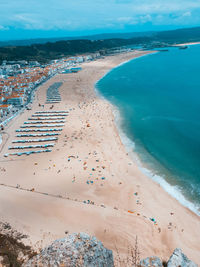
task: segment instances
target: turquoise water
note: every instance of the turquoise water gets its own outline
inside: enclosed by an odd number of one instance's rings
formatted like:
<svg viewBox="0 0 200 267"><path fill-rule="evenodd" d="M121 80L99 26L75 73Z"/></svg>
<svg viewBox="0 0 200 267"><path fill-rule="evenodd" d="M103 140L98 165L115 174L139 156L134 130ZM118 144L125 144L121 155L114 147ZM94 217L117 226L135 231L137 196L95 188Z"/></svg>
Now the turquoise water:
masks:
<svg viewBox="0 0 200 267"><path fill-rule="evenodd" d="M200 45L192 46L185 50L181 50L177 48L172 48L167 52L162 52L150 55L133 60L111 71L97 83L97 88L103 96L119 108L122 120L121 127L126 134L135 144L134 150L139 156L145 167L151 169L155 174L165 178L168 183L180 191L186 199L200 207Z"/></svg>

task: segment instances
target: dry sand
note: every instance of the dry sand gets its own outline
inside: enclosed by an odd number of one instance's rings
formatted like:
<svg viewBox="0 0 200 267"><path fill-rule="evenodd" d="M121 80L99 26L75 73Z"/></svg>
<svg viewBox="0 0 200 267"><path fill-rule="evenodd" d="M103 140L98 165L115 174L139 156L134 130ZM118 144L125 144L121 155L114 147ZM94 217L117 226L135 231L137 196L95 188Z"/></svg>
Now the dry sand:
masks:
<svg viewBox="0 0 200 267"><path fill-rule="evenodd" d="M126 151L119 137L114 121L111 105L95 95L94 86L95 82L112 68L125 61L148 52L132 52L109 57L81 65L84 69L76 74L67 74L57 75L38 88L32 110L25 112L8 125L3 136L3 142L0 147L0 220L8 222L19 231L29 235L29 239L26 242L37 247L43 247L55 239L64 237L67 232L86 232L95 236L102 241L107 248L112 249L116 254L116 247L121 255L127 255L128 246L134 246L136 234L138 238L141 257L156 255L164 260L168 258L176 247L180 247L188 257L200 264L200 224L199 217L183 206L177 201L166 193L160 186L142 174L134 161ZM46 96L46 90L53 82L63 81L60 91L62 98L62 102L54 105L54 110L70 110L69 115L63 131L52 152L20 157L15 156L4 158L3 155L8 152L8 147L16 135L15 131L36 111L43 110L37 103L44 104ZM149 218L155 218L157 224L153 223ZM48 110L50 105L46 104L44 110ZM89 200L93 202L89 204L82 203ZM94 183L86 184L89 179ZM105 180L100 179L105 176ZM34 188L34 192L29 191Z"/></svg>
<svg viewBox="0 0 200 267"><path fill-rule="evenodd" d="M199 45L200 43L200 42L189 42L188 43L184 43L173 45L175 46L179 46L177 47L184 46L197 45Z"/></svg>

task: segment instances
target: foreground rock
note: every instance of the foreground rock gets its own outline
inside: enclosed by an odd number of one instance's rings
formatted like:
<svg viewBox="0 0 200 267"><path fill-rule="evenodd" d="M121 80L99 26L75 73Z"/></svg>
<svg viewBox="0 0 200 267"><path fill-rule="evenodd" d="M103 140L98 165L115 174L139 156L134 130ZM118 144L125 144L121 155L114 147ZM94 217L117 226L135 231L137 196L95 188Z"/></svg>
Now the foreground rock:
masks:
<svg viewBox="0 0 200 267"><path fill-rule="evenodd" d="M112 251L105 248L102 243L95 238L96 237L91 237L87 234L83 233L78 234L74 233L75 234L69 235L65 238L54 241L50 246L41 251L41 253L33 257L21 266L26 267L31 267L35 266L42 267L55 267L53 266L67 267L114 267L113 255ZM154 256L146 258L140 261L140 267L161 267L165 266L170 267L199 267L195 263L190 260L182 253L181 249L176 248L174 251L167 264L163 265L162 261L158 257ZM135 265L119 265L122 266L127 266L135 267Z"/></svg>
<svg viewBox="0 0 200 267"><path fill-rule="evenodd" d="M195 263L191 261L182 253L181 249L177 248L176 248L173 253L168 262L167 267L181 267L179 266L184 267L198 267Z"/></svg>
<svg viewBox="0 0 200 267"><path fill-rule="evenodd" d="M198 267L198 265L197 265L186 257L187 256L182 253L181 249L177 248L174 251L167 264L167 267ZM149 257L140 261L140 267L162 267L163 265L161 260L157 257Z"/></svg>
<svg viewBox="0 0 200 267"><path fill-rule="evenodd" d="M28 262L23 265L24 267L41 266L47 266L51 267L56 266L69 267L73 266L94 267L108 267L106 266L112 267L114 266L113 257L112 251L109 250L104 247L103 244L94 237L90 237L90 236L84 233L78 234L73 234L66 237L66 238L54 241L50 246L46 248L38 255L29 260Z"/></svg>
<svg viewBox="0 0 200 267"><path fill-rule="evenodd" d="M140 267L161 267L163 266L161 261L158 257L152 256L154 257L149 257L145 259L143 259L140 263Z"/></svg>

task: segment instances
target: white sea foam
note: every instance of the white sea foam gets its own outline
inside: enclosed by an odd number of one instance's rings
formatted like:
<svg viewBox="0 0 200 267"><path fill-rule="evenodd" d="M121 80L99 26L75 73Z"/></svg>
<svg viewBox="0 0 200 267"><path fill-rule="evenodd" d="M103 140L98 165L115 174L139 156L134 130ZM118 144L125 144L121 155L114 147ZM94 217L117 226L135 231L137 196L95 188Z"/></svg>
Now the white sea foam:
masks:
<svg viewBox="0 0 200 267"><path fill-rule="evenodd" d="M98 96L111 104L113 108L113 114L115 119L115 123L121 140L125 147L127 152L130 154L133 160L137 165L142 172L144 174L148 177L150 178L160 185L166 192L177 200L181 204L185 207L190 209L192 211L199 216L200 216L200 206L197 206L199 205L193 203L186 199L181 190L178 186L173 186L168 183L164 178L164 177L157 175L151 170L146 168L142 163L138 155L134 152L135 150L135 144L127 135L124 130L122 126L123 119L120 113L120 112L119 108L115 106L106 99L99 91L97 87L97 86L95 86L95 90L97 95ZM99 81L104 78L112 69L103 76ZM122 65L127 63L128 62L123 62L120 66ZM118 66L114 68L118 68L119 66ZM96 85L97 85L98 81L97 81Z"/></svg>
<svg viewBox="0 0 200 267"><path fill-rule="evenodd" d="M163 189L170 195L176 199L184 206L188 208L195 213L200 216L200 207L191 202L186 199L182 193L180 188L177 186L173 186L168 183L164 178L158 175L154 174L154 172L144 167L140 159L136 153L134 152L135 148L135 143L127 136L122 127L122 123L123 119L118 108L114 106L113 110L114 118L115 116L115 121L121 140L125 147L127 152L130 153L131 156L133 160L144 174L159 184L160 184Z"/></svg>
<svg viewBox="0 0 200 267"><path fill-rule="evenodd" d="M151 171L143 167L140 167L141 170L149 177L159 184L160 184L163 189L170 195L176 199L184 206L188 208L195 213L200 216L200 211L199 206L193 203L186 199L181 190L178 186L173 186L168 183L164 178L158 175L156 175Z"/></svg>

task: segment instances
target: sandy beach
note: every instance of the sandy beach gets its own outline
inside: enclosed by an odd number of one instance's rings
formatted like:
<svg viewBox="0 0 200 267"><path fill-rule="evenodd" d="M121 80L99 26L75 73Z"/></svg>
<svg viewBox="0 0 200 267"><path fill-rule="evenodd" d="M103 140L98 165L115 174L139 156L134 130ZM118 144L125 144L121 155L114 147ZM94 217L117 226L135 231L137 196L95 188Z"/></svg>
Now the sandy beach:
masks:
<svg viewBox="0 0 200 267"><path fill-rule="evenodd" d="M173 45L176 46L180 46L178 47L182 46L186 46L195 45L199 45L200 43L200 42L187 42L189 43L184 43Z"/></svg>
<svg viewBox="0 0 200 267"><path fill-rule="evenodd" d="M28 235L25 242L37 248L42 248L58 238L65 237L66 233L84 232L97 237L108 248L113 250L116 256L117 250L122 257L127 255L128 247L134 247L136 235L138 237L139 247L142 258L155 255L164 260L168 259L176 247L181 248L186 255L196 263L200 265L200 220L198 216L183 206L166 192L157 184L141 172L133 158L127 152L119 136L115 123L111 104L96 95L94 88L95 83L111 69L124 62L151 52L136 51L117 55L82 64L82 69L79 73L63 74L57 75L38 88L32 110L25 111L11 122L4 130L3 141L0 147L0 221L8 222L18 231ZM38 111L48 111L51 105L45 104L47 87L57 82L63 83L59 90L63 101L54 105L53 111L65 110L69 111L64 128L55 145L52 152L20 157L12 156L5 158L4 154L9 152L8 148L16 138L16 131L33 114Z"/></svg>

